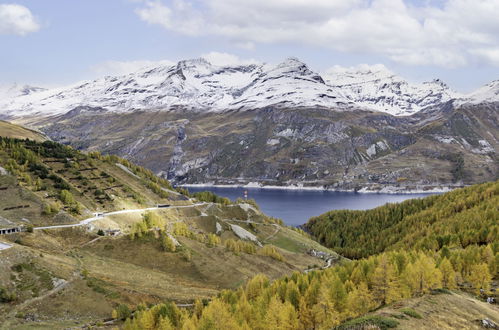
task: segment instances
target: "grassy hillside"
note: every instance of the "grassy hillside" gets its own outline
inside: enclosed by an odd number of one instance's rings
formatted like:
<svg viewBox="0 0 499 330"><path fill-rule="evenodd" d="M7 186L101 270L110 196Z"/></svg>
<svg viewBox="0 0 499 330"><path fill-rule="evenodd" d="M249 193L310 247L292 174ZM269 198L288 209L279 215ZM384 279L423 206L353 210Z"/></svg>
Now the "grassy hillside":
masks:
<svg viewBox="0 0 499 330"><path fill-rule="evenodd" d="M496 306L478 300L464 293L446 292L435 292L434 294L405 300L380 309L366 316L352 320L339 327L339 329L352 329L356 325L362 325L366 326L371 325L390 324L399 329L429 329L427 330L438 329L446 330L455 329L483 329L482 320L487 319L499 325L499 313Z"/></svg>
<svg viewBox="0 0 499 330"><path fill-rule="evenodd" d="M499 223L499 181L459 189L442 195L431 196L421 199L411 199L398 204L390 204L366 211L335 210L310 219L305 226L320 242L347 257L354 258L364 257L385 251L407 248L423 249L436 251L442 248L466 247L472 244L477 244L481 245L498 241Z"/></svg>
<svg viewBox="0 0 499 330"><path fill-rule="evenodd" d="M0 324L7 329L29 326L55 328L91 324L110 317L112 310L125 306L133 310L142 304L151 304L169 301L176 303L191 303L196 299L210 299L224 289L234 289L261 272L272 279L324 265L324 261L307 253L312 248L322 250L337 258L335 254L312 240L303 232L286 227L279 221L262 214L256 205L241 201L233 202L207 193L190 196L187 192L174 190L167 181L154 176L151 172L115 156L104 156L97 152L85 154L68 147L49 141L40 142L1 137L0 142L0 227L24 226L28 231L17 234L0 236L0 241L10 244L11 248L0 251ZM39 226L74 224L93 216L94 212L126 211L132 209L139 211L102 216L84 227L37 230ZM110 229L120 230L121 235L114 237L101 235ZM158 204L168 204L167 208L144 210Z"/></svg>

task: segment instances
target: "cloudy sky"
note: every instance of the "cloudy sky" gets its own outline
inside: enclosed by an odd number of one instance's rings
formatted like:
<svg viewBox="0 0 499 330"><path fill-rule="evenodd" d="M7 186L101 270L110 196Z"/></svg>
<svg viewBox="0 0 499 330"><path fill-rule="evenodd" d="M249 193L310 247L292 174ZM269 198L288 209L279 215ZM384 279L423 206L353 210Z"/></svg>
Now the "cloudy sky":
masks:
<svg viewBox="0 0 499 330"><path fill-rule="evenodd" d="M156 62L171 63L183 59L204 57L216 64L258 61L270 63L277 63L290 56L298 57L314 70L321 72L336 65L349 67L365 64L373 65L380 63L411 81L421 81L441 78L457 91L469 91L492 80L499 80L499 0L211 0L0 0L0 83L27 83L45 86L55 86L109 74L125 73Z"/></svg>

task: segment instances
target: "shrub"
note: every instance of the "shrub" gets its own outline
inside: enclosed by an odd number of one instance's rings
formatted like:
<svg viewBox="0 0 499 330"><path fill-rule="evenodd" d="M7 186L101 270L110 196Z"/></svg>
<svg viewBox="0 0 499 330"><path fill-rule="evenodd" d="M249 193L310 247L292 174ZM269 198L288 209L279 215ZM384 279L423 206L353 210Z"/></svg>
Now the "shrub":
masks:
<svg viewBox="0 0 499 330"><path fill-rule="evenodd" d="M161 243L162 245L163 250L167 252L175 252L176 250L176 246L172 238L165 234L166 235L163 235Z"/></svg>
<svg viewBox="0 0 499 330"><path fill-rule="evenodd" d="M284 257L278 251L275 246L271 245L265 245L265 246L261 248L258 252L258 254L265 256L268 256L276 260L280 261L284 261Z"/></svg>
<svg viewBox="0 0 499 330"><path fill-rule="evenodd" d="M415 311L414 309L410 308L405 308L400 310L402 311L400 312L404 313L404 314L417 319L422 319L422 315Z"/></svg>
<svg viewBox="0 0 499 330"><path fill-rule="evenodd" d="M14 292L6 291L8 290L0 286L0 303L6 303L14 301L17 298L15 293Z"/></svg>

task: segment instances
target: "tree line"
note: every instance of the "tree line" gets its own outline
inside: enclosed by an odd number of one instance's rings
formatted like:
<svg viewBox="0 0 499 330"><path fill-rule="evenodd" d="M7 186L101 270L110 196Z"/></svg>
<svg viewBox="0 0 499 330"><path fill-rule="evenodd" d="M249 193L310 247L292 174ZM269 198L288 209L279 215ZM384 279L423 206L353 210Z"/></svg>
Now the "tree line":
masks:
<svg viewBox="0 0 499 330"><path fill-rule="evenodd" d="M324 245L349 258L361 258L385 251L406 248L437 251L445 246L449 248L464 248L473 244L482 245L498 241L499 223L499 181L459 189L442 195L435 195L419 199L412 199L396 204L389 204L370 210L363 211L341 210L335 210L310 219L304 227Z"/></svg>

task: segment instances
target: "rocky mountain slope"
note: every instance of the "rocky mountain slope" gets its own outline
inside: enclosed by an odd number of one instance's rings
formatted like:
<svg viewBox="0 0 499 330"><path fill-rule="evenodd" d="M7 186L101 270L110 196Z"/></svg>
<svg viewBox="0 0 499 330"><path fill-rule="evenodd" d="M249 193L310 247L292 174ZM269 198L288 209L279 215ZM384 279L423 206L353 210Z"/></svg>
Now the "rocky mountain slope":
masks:
<svg viewBox="0 0 499 330"><path fill-rule="evenodd" d="M78 108L52 122L37 122L43 131L54 139L87 150L101 150L106 153L117 154L145 166L177 183L241 184L256 183L266 185L302 185L340 189L381 188L388 185L416 189L420 186L431 186L475 183L495 179L498 172L497 163L499 104L483 105L464 105L458 108L449 104L444 108L407 117L397 117L378 112L362 111L335 111L328 108L277 108L271 107L249 111L220 113L160 112L140 111L122 114L109 113L100 108Z"/></svg>
<svg viewBox="0 0 499 330"><path fill-rule="evenodd" d="M458 95L439 80L420 84L411 84L381 66L331 70L321 75L313 71L297 59L291 58L275 66L260 64L221 67L213 65L203 59L182 61L173 66L162 66L145 69L125 76L103 78L53 90L40 91L17 97L0 99L0 116L39 129L55 140L86 150L100 150L130 159L177 183L300 185L341 189L380 189L387 186L401 186L404 190L432 186L477 183L497 178L499 85L494 82L468 95Z"/></svg>

